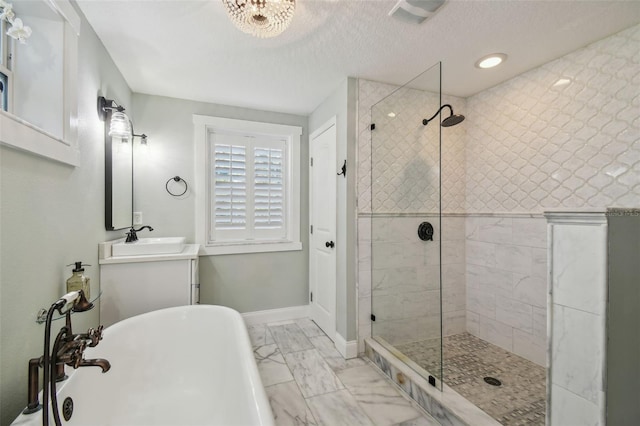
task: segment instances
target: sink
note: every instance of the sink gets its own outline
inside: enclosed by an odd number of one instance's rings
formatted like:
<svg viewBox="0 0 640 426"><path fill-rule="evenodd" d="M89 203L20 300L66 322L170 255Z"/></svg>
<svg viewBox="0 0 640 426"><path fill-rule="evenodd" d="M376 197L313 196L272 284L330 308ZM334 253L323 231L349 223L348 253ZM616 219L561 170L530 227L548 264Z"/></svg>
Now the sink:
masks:
<svg viewBox="0 0 640 426"><path fill-rule="evenodd" d="M160 237L158 238L139 238L138 241L128 243L122 242L116 243L112 245L112 256L138 256L145 255L168 254L181 253L184 248L186 239L185 237Z"/></svg>

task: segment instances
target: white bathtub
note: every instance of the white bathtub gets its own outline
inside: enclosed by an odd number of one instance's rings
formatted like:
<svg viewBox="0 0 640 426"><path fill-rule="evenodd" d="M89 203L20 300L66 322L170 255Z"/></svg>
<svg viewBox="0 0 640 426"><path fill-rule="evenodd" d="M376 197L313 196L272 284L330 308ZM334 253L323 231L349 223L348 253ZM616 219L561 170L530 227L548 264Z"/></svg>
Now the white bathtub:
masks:
<svg viewBox="0 0 640 426"><path fill-rule="evenodd" d="M261 382L244 322L239 313L231 309L218 306L195 305L160 310L130 318L113 325L104 331L104 339L94 348L87 348L85 358L106 358L111 364L111 369L104 375L99 367L82 367L76 370L66 367L71 377L58 385L58 401L62 418L62 403L67 396L73 397L74 413L68 422L62 421L64 425L134 425L138 426L169 425L272 426L274 422L268 399ZM42 425L41 411L35 414L18 416L13 425ZM52 416L49 424L54 425Z"/></svg>

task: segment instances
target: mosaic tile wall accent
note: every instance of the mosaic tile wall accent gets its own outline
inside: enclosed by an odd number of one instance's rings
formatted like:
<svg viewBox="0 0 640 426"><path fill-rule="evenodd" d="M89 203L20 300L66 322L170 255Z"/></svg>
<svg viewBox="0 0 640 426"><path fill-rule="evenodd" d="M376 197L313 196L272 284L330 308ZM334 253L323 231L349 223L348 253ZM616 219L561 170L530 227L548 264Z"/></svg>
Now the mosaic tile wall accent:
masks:
<svg viewBox="0 0 640 426"><path fill-rule="evenodd" d="M467 128L466 151L466 212L540 212L548 208L605 207L609 206L632 207L640 205L640 48L640 25L592 44L467 99L465 115Z"/></svg>

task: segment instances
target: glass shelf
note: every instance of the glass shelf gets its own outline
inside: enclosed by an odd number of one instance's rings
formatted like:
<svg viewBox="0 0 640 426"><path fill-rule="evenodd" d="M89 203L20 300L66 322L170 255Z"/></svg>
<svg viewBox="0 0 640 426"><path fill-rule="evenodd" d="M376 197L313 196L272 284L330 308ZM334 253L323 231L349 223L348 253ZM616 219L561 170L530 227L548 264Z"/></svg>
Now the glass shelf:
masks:
<svg viewBox="0 0 640 426"><path fill-rule="evenodd" d="M48 310L42 307L38 312L36 316L36 323L40 324L44 324L46 322L46 318ZM52 319L52 321L55 321L66 318L66 314L55 314ZM91 303L93 303L100 299L102 295L102 291L100 291L96 297L90 300ZM80 312L71 312L72 315ZM91 310L95 308L95 304L94 306Z"/></svg>

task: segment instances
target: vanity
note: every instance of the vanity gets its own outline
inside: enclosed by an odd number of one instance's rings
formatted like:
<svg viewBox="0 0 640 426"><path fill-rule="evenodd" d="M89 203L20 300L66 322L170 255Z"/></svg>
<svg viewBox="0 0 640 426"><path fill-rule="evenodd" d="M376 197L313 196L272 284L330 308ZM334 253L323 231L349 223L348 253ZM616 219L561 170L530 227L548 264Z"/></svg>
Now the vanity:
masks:
<svg viewBox="0 0 640 426"><path fill-rule="evenodd" d="M134 243L124 243L124 239L99 243L100 285L101 289L100 308L100 323L107 327L119 321L141 314L165 308L195 304L199 303L198 244L184 244L184 238L142 238Z"/></svg>

